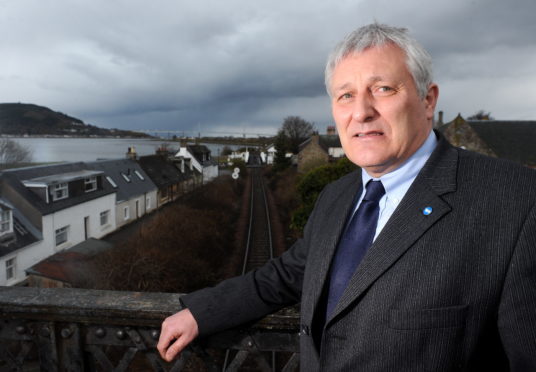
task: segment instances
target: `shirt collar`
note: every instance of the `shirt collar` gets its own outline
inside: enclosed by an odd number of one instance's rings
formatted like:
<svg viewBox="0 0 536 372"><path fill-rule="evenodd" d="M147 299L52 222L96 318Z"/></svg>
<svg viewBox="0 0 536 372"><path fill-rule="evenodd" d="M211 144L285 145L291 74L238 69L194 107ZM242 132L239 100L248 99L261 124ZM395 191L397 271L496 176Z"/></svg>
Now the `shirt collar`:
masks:
<svg viewBox="0 0 536 372"><path fill-rule="evenodd" d="M431 130L429 136L420 148L398 168L378 178L371 177L364 169L362 175L363 191L367 183L372 179L381 181L386 191L386 196L391 199L401 200L407 190L434 150L437 144L437 138L433 130Z"/></svg>

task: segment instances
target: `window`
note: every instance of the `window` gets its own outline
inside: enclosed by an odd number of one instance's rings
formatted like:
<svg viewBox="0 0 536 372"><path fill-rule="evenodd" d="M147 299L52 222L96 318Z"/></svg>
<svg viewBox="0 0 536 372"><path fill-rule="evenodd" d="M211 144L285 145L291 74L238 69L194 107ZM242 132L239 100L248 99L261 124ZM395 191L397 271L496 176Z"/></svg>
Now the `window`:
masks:
<svg viewBox="0 0 536 372"><path fill-rule="evenodd" d="M150 197L147 197L146 200L146 210L150 209L151 207L151 201Z"/></svg>
<svg viewBox="0 0 536 372"><path fill-rule="evenodd" d="M100 213L100 225L103 226L107 224L108 224L109 220L110 210L107 210Z"/></svg>
<svg viewBox="0 0 536 372"><path fill-rule="evenodd" d="M126 206L124 208L124 219L127 220L130 218L129 213L129 208L130 207Z"/></svg>
<svg viewBox="0 0 536 372"><path fill-rule="evenodd" d="M125 181L130 183L131 181L129 177L125 174L121 172L121 176L125 179Z"/></svg>
<svg viewBox="0 0 536 372"><path fill-rule="evenodd" d="M54 201L60 200L68 197L68 184L66 183L60 183L52 186L53 192L52 191L52 196Z"/></svg>
<svg viewBox="0 0 536 372"><path fill-rule="evenodd" d="M134 172L139 179L143 181L144 181L144 178L140 172L136 170L134 170Z"/></svg>
<svg viewBox="0 0 536 372"><path fill-rule="evenodd" d="M2 233L7 232L11 230L11 211L9 210L2 210L0 213L0 233Z"/></svg>
<svg viewBox="0 0 536 372"><path fill-rule="evenodd" d="M58 246L68 240L68 234L69 226L66 226L56 230L55 233L56 246Z"/></svg>
<svg viewBox="0 0 536 372"><path fill-rule="evenodd" d="M16 276L16 257L14 257L5 261L6 269L6 280L10 280L15 278Z"/></svg>
<svg viewBox="0 0 536 372"><path fill-rule="evenodd" d="M89 192L94 191L97 189L97 178L96 176L92 176L84 179L85 188L85 192Z"/></svg>
<svg viewBox="0 0 536 372"><path fill-rule="evenodd" d="M117 184L115 183L111 177L107 176L106 177L106 178L111 185L115 188L117 188Z"/></svg>

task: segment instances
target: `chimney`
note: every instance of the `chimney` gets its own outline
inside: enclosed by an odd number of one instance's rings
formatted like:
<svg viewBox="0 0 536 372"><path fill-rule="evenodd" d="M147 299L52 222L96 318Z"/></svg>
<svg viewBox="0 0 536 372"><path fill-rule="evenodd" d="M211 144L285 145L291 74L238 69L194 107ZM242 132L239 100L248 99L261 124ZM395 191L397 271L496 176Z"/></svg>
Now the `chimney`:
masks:
<svg viewBox="0 0 536 372"><path fill-rule="evenodd" d="M132 147L128 147L128 149L126 155L127 158L132 160L136 160L137 158L137 154L134 146L130 146Z"/></svg>
<svg viewBox="0 0 536 372"><path fill-rule="evenodd" d="M442 127L440 126L444 125L443 120L443 111L438 111L438 118L436 122L434 123L434 127L437 128Z"/></svg>
<svg viewBox="0 0 536 372"><path fill-rule="evenodd" d="M336 131L335 126L328 126L327 129L326 134L329 135L336 135Z"/></svg>

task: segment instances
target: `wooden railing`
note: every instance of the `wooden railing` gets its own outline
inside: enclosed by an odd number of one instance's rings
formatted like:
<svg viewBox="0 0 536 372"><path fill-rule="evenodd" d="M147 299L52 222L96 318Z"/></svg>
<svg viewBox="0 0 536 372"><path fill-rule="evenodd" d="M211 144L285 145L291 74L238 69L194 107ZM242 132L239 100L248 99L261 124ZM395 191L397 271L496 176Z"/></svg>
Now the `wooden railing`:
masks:
<svg viewBox="0 0 536 372"><path fill-rule="evenodd" d="M298 366L299 314L293 309L287 309L265 318L254 324L227 331L196 341L175 362L167 363L160 358L156 349L161 321L180 309L179 294L105 291L59 288L51 289L20 287L0 287L0 371L204 371L221 371L223 365L227 371L296 371ZM229 354L224 351L229 349L233 351Z"/></svg>

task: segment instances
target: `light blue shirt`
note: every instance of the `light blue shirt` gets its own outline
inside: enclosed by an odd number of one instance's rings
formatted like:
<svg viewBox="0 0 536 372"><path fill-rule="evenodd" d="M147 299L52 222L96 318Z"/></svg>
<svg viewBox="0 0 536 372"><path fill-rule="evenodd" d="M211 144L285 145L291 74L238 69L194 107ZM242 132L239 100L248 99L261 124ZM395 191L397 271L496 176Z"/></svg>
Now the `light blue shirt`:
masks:
<svg viewBox="0 0 536 372"><path fill-rule="evenodd" d="M379 201L380 213L374 239L374 241L384 227L422 168L434 150L437 144L437 140L436 136L432 130L423 145L408 159L397 169L378 178L371 177L367 172L363 170L362 177L363 191L355 208L354 213L360 205L365 193L365 187L369 180L381 181L385 189L386 193Z"/></svg>

